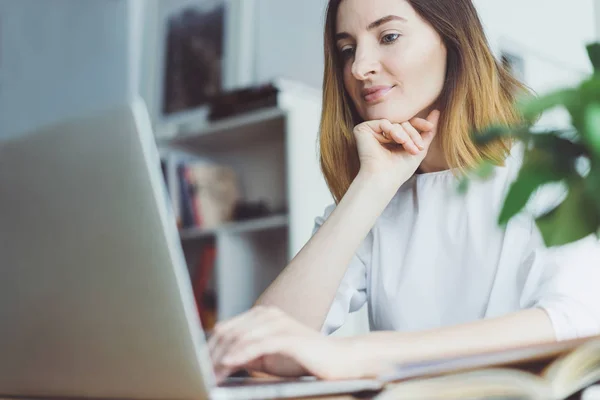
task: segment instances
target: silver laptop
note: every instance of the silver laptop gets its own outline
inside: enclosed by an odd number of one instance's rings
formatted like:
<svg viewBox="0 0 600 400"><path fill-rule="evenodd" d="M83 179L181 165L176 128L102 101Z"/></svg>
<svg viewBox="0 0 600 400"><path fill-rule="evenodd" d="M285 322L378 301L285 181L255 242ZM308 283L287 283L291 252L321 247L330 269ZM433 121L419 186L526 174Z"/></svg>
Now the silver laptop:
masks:
<svg viewBox="0 0 600 400"><path fill-rule="evenodd" d="M379 390L380 382L367 380L329 382L306 379L274 383L238 382L232 387L217 386L200 322L196 311L190 282L174 219L171 214L147 111L143 101L136 100L129 104L92 116L64 122L17 138L0 142L0 396L153 399L202 399L206 398L261 399Z"/></svg>

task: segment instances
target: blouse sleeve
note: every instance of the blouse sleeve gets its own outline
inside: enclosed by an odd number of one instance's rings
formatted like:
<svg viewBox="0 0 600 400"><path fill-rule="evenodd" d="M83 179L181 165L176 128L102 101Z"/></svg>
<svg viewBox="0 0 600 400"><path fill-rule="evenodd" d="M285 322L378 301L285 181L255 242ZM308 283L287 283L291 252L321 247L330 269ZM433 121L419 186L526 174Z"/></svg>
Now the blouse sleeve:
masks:
<svg viewBox="0 0 600 400"><path fill-rule="evenodd" d="M358 310L367 302L367 265L366 261L369 257L368 242L369 238L367 238L353 257L346 271L326 318L322 328L322 333L329 335L341 327L345 322L348 314ZM315 219L315 223L313 234L314 235L332 213L335 208L335 204L326 208L324 215Z"/></svg>
<svg viewBox="0 0 600 400"><path fill-rule="evenodd" d="M590 236L577 242L563 246L550 248L544 247L541 235L536 227L532 242L540 244L536 248L532 248L525 260L522 271L527 271L527 277L521 299L521 308L538 307L545 310L552 322L557 340L564 340L591 335L600 334L600 243L595 236Z"/></svg>

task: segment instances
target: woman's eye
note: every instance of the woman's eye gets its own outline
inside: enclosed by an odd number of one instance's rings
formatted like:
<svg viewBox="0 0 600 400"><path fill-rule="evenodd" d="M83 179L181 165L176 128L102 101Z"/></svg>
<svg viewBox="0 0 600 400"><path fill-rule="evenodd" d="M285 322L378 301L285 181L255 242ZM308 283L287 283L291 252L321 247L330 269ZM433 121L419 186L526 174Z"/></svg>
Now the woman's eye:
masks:
<svg viewBox="0 0 600 400"><path fill-rule="evenodd" d="M394 33L393 34L389 34L385 35L382 39L382 42L385 44L390 44L396 41L400 36L400 34Z"/></svg>
<svg viewBox="0 0 600 400"><path fill-rule="evenodd" d="M346 47L340 50L340 54L342 59L346 60L352 57L354 53L354 48L350 47Z"/></svg>

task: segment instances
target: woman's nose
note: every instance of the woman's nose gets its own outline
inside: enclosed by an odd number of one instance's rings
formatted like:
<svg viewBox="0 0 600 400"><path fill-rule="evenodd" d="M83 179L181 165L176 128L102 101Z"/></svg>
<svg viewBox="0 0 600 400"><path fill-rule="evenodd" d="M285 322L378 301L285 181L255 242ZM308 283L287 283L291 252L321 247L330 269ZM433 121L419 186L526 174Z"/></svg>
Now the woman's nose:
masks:
<svg viewBox="0 0 600 400"><path fill-rule="evenodd" d="M355 78L359 80L363 80L368 79L371 75L376 74L379 69L379 61L375 52L366 50L367 51L358 51L358 48L355 54L355 58L352 67L352 73Z"/></svg>

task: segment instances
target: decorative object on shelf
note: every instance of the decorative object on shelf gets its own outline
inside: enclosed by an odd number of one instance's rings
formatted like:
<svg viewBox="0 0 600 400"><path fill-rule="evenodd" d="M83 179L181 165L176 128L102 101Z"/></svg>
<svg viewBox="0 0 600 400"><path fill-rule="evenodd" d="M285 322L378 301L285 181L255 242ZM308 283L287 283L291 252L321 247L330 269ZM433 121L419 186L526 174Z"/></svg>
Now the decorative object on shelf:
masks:
<svg viewBox="0 0 600 400"><path fill-rule="evenodd" d="M228 117L263 108L273 107L277 106L278 89L272 83L240 89L218 94L210 99L210 107L209 120L213 121Z"/></svg>
<svg viewBox="0 0 600 400"><path fill-rule="evenodd" d="M226 222L232 221L235 206L240 199L240 195L237 177L235 171L227 166L202 163L189 163L180 166L181 204L183 224L183 228L198 227L205 229L215 228Z"/></svg>
<svg viewBox="0 0 600 400"><path fill-rule="evenodd" d="M233 216L234 220L239 221L263 217L264 217L269 215L273 213L265 201L258 201L252 202L246 201L242 201L237 203L234 210Z"/></svg>

